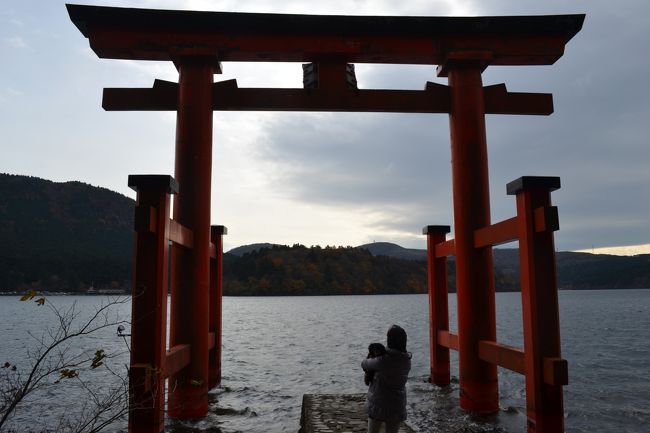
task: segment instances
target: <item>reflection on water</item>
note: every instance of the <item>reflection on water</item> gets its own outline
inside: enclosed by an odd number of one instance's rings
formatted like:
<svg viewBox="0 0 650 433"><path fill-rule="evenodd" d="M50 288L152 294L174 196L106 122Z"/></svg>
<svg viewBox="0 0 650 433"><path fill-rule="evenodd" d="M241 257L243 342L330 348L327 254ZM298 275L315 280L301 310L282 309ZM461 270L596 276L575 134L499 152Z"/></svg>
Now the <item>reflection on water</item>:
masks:
<svg viewBox="0 0 650 433"><path fill-rule="evenodd" d="M413 353L411 374L408 385L408 423L418 432L525 432L525 398L523 376L499 368L500 412L490 417L474 418L458 409L458 385L456 380L447 388L438 388L428 383L428 340L427 297L422 295L396 295L391 296L224 298L222 387L210 392L210 412L206 418L195 422L168 421L167 432L294 432L298 431L302 396L306 393L361 393L366 391L360 366L368 344L374 341L385 342L385 333L391 323L399 324L409 332L408 350ZM610 431L637 432L640 426L650 422L650 386L645 378L650 366L650 290L621 291L560 292L563 356L569 361L570 383L565 392L566 427L568 432ZM24 331L38 331L48 324L46 317L33 317L25 304L9 298L0 298L0 329L4 329L0 360L14 359L24 351ZM520 297L519 293L499 293L497 297L497 334L500 342L517 346L522 344ZM124 351L124 344L112 330L96 336L83 344ZM85 309L100 301L99 297L61 297L55 302L68 303L75 300ZM65 404L64 395L52 399L44 414L61 413L56 403ZM450 320L455 330L455 298L450 297ZM452 377L458 376L456 354L452 351ZM118 366L128 362L128 355L111 361ZM26 423L32 416L27 416L17 420ZM122 313L128 315L130 308L125 306Z"/></svg>

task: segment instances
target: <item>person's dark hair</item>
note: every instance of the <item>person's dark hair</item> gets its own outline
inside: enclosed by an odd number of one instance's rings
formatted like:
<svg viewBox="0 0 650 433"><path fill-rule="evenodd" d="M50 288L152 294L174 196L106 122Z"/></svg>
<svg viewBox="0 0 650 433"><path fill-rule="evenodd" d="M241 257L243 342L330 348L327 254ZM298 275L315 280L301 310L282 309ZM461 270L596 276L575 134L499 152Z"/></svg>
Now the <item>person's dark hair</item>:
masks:
<svg viewBox="0 0 650 433"><path fill-rule="evenodd" d="M389 329L387 335L387 344L388 348L402 352L407 353L406 351L407 335L404 329L397 325L392 325Z"/></svg>

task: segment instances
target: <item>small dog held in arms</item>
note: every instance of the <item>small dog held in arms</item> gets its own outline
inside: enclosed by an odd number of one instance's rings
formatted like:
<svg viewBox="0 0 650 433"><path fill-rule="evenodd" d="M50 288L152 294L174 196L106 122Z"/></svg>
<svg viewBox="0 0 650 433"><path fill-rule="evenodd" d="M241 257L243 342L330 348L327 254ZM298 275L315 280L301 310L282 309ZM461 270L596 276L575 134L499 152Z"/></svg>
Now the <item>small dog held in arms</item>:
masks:
<svg viewBox="0 0 650 433"><path fill-rule="evenodd" d="M386 353L386 349L384 345L380 343L371 343L368 347L368 353L367 358L373 358L385 355ZM375 371L365 371L364 377L364 381L366 385L370 385L374 377Z"/></svg>

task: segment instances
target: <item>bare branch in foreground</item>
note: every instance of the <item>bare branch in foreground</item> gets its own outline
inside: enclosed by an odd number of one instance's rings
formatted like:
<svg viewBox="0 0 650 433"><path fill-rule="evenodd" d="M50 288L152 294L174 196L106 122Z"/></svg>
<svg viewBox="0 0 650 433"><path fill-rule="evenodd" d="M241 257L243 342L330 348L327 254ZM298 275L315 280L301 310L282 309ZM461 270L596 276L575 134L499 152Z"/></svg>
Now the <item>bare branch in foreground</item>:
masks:
<svg viewBox="0 0 650 433"><path fill-rule="evenodd" d="M35 301L39 309L44 306L53 315L55 326L45 330L38 336L28 332L35 344L33 349L28 349L26 360L19 365L6 361L0 370L0 432L4 432L10 420L27 400L36 400L41 391L69 386L83 403L79 411L61 413L58 424L53 431L58 432L81 433L98 432L117 420L124 418L128 410L128 371L115 372L106 363L122 353L107 353L101 348L80 348L73 345L83 343L85 338L105 329L128 323L119 317L118 308L122 305L130 302L130 298L114 298L96 307L88 316L77 308L76 302L65 308L58 307L40 298ZM100 368L111 384L106 386L93 381L93 376L90 372ZM31 300L36 294L30 293L20 299L24 301Z"/></svg>

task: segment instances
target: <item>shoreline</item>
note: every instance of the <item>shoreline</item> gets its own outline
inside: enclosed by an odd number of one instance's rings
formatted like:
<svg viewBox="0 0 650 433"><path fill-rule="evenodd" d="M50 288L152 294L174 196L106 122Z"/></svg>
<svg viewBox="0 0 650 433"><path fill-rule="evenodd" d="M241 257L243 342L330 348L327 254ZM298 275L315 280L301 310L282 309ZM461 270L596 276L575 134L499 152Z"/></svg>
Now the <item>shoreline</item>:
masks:
<svg viewBox="0 0 650 433"><path fill-rule="evenodd" d="M374 294L330 294L308 295L223 295L223 297L243 298L264 297L272 298L281 297L312 297L335 296L379 296L402 295L427 295L427 293L376 293ZM95 293L73 292L62 292L36 291L38 296L111 296L115 297L126 296L131 296L131 292L109 293ZM558 288L558 292L581 291L602 291L606 290L615 291L640 290L650 290L650 287L632 287L630 288L565 288ZM0 292L0 296L15 296L20 297L30 292L9 291L11 292ZM496 291L496 293L521 293L518 289L517 291ZM454 294L457 292L449 292L449 294Z"/></svg>

